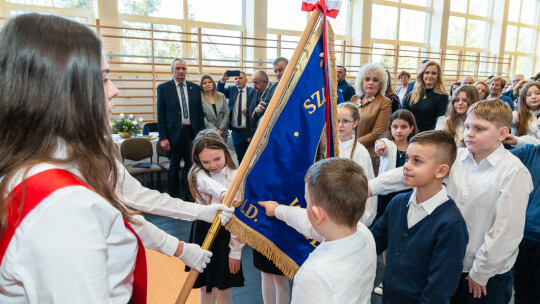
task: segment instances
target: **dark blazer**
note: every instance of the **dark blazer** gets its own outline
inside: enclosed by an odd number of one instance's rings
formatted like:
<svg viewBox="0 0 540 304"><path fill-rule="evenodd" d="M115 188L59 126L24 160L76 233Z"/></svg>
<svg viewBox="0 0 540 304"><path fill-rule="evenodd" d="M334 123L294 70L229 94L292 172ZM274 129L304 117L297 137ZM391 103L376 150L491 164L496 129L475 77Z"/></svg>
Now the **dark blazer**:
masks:
<svg viewBox="0 0 540 304"><path fill-rule="evenodd" d="M247 108L246 119L246 129L248 130L248 134L252 134L253 128L257 127L250 114L254 111L257 101L257 93L255 89L251 87L245 87L247 100L246 104ZM231 130L233 130L230 121L235 118L233 114L233 108L236 100L238 96L238 87L234 85L225 88L225 83L218 82L217 87L217 91L222 93L229 99L228 104L230 112L229 119L229 126Z"/></svg>
<svg viewBox="0 0 540 304"><path fill-rule="evenodd" d="M266 104L265 108L268 108L269 103L271 100L279 83L280 82L277 82L273 84L269 84L267 88L261 97L261 102L265 102ZM258 113L252 111L255 121L258 121L264 114L266 110L264 112Z"/></svg>
<svg viewBox="0 0 540 304"><path fill-rule="evenodd" d="M159 140L168 139L171 144L178 144L182 128L182 116L179 97L177 91L174 79L161 84L157 88L157 106L158 122ZM195 134L204 129L204 114L201 99L201 91L200 86L192 82L185 81L188 93L189 114L191 125Z"/></svg>

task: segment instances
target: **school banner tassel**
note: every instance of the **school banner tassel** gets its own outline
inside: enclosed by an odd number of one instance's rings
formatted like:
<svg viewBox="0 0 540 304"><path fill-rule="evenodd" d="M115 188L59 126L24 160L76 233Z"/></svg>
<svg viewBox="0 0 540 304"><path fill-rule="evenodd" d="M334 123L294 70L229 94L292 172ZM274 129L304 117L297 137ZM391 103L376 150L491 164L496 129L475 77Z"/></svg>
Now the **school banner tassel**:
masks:
<svg viewBox="0 0 540 304"><path fill-rule="evenodd" d="M235 215L225 228L243 240L247 244L267 257L291 279L316 246L316 242L300 234L295 230L279 220L267 217L263 209L258 206L259 201L273 200L285 205L306 207L304 196L304 176L308 169L316 160L317 156L331 157L338 154L337 119L337 82L332 29L326 22L326 8L324 0L318 1L306 28L259 125L223 203L230 207L234 198L240 198L236 205ZM177 299L176 304L185 303L198 275L197 271L191 270ZM220 219L217 215L201 248L211 251L211 245L221 226Z"/></svg>
<svg viewBox="0 0 540 304"><path fill-rule="evenodd" d="M304 196L304 176L307 170L315 161L317 156L322 154L326 157L334 156L338 146L335 121L337 117L336 103L337 99L337 79L335 75L335 58L333 54L333 35L330 26L325 24L324 14L318 14L319 18L314 28L305 30L311 34L305 47L299 46L296 51L302 53L297 63L289 62L293 74L281 96L274 96L269 105L276 104L275 110L264 114L271 121L266 125L261 124L257 131L263 133L263 140L255 147L255 153L251 159L243 181L243 188L239 192L242 199L240 204L236 206L235 216L225 228L271 260L287 276L292 279L299 268L318 244L313 240L307 238L278 219L267 217L264 209L258 206L259 201L273 200L285 205L306 207ZM328 30L329 40L324 30Z"/></svg>

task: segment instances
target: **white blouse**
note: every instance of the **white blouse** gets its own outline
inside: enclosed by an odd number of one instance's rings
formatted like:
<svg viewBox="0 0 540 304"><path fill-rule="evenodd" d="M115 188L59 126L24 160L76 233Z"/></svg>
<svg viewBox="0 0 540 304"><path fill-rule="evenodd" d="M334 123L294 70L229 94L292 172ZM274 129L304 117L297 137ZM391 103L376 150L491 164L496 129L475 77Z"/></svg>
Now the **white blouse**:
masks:
<svg viewBox="0 0 540 304"><path fill-rule="evenodd" d="M540 111L530 111L532 118L529 122L528 131L527 135L531 136L538 139L539 138L538 133L538 125L537 116L540 112ZM516 135L516 127L518 119L518 113L519 112L515 111L511 114L513 114L513 119L511 129L511 133L512 135Z"/></svg>
<svg viewBox="0 0 540 304"><path fill-rule="evenodd" d="M17 229L7 249L0 268L0 303L127 303L131 298L133 286L133 273L138 246L135 235L125 227L121 213L96 193L82 186L70 186L55 191L30 212ZM80 177L80 171L70 166L55 166L43 163L34 167L28 172L28 176L50 169L57 168L65 169ZM22 172L17 174L8 187L8 192L22 181Z"/></svg>
<svg viewBox="0 0 540 304"><path fill-rule="evenodd" d="M354 144L355 138L344 142L339 141L339 147L340 157L350 158L362 167L365 173L368 180L375 178L374 172L370 155L366 148L358 141L352 158L351 157L351 152ZM374 219L376 215L377 207L377 196L372 196L367 199L366 204L366 208L363 216L362 221L366 226L370 226Z"/></svg>
<svg viewBox="0 0 540 304"><path fill-rule="evenodd" d="M207 180L207 175L202 168L197 174L197 188L202 197L207 204L222 204L220 196L222 191ZM210 173L211 179L223 185L224 189L229 189L237 173L237 169L231 169L226 166L217 174ZM229 258L240 260L241 258L241 251L245 243L235 236L232 233L229 245L230 250L229 254ZM203 204L199 199L196 203Z"/></svg>
<svg viewBox="0 0 540 304"><path fill-rule="evenodd" d="M464 128L464 123L461 119L457 118L459 119L459 124L457 127L455 138L456 144L458 148L466 146L463 144ZM439 116L437 120L435 130L446 130L446 126L447 118L446 116Z"/></svg>

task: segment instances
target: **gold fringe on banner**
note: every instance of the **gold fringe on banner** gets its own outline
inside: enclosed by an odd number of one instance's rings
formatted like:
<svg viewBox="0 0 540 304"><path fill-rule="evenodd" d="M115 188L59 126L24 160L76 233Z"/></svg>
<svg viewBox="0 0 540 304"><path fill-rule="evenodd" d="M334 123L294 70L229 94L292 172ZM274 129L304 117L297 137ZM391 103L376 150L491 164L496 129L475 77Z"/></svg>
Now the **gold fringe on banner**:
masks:
<svg viewBox="0 0 540 304"><path fill-rule="evenodd" d="M300 267L288 256L273 243L264 236L238 219L237 217L233 217L225 227L226 230L238 237L254 249L261 253L275 264L288 278L292 280ZM240 198L244 202L243 193L243 187L246 177L257 162L259 156L266 147L271 130L278 118L293 90L300 78L316 44L322 34L322 27L320 21L310 38L305 50L300 59L298 64L295 68L295 74L288 84L287 90L279 101L278 105L270 120L269 128L265 129L265 134L262 141L258 145L256 152L249 165L248 172L242 181L236 196ZM332 92L330 104L333 117L334 148L337 156L339 144L337 130L337 77L335 64L334 45L334 34L328 22L328 51L330 84ZM327 133L323 128L322 135Z"/></svg>
<svg viewBox="0 0 540 304"><path fill-rule="evenodd" d="M255 250L259 252L269 259L292 281L300 267L273 243L261 234L244 223L234 216L227 224L225 227L228 231L238 237Z"/></svg>
<svg viewBox="0 0 540 304"><path fill-rule="evenodd" d="M338 98L337 89L338 82L337 78L336 63L336 59L334 49L334 32L328 20L327 23L327 49L329 76L329 80L331 88L331 102L330 107L332 112L333 124L332 128L333 132L334 146L335 155L339 155L339 148L338 125L337 120L338 116L337 111L337 102Z"/></svg>

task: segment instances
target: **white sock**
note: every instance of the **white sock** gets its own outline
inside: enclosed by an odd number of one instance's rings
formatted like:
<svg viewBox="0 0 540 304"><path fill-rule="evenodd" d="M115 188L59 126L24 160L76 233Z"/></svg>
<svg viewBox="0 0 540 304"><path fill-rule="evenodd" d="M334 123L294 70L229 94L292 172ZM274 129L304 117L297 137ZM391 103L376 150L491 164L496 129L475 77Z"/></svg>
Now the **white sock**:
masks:
<svg viewBox="0 0 540 304"><path fill-rule="evenodd" d="M291 294L289 286L289 281L287 277L283 275L276 275L274 274L272 275L275 286L276 294L276 304L289 304L291 299Z"/></svg>
<svg viewBox="0 0 540 304"><path fill-rule="evenodd" d="M232 304L232 288L224 289L226 290L221 290L217 288L213 288L213 292L216 296L217 302L219 304Z"/></svg>
<svg viewBox="0 0 540 304"><path fill-rule="evenodd" d="M276 304L276 294L274 281L273 276L272 274L263 272L261 270L261 278L262 288L263 302L266 304Z"/></svg>
<svg viewBox="0 0 540 304"><path fill-rule="evenodd" d="M200 288L200 304L215 304L216 299L213 291L209 293L206 292L206 287L204 286Z"/></svg>

